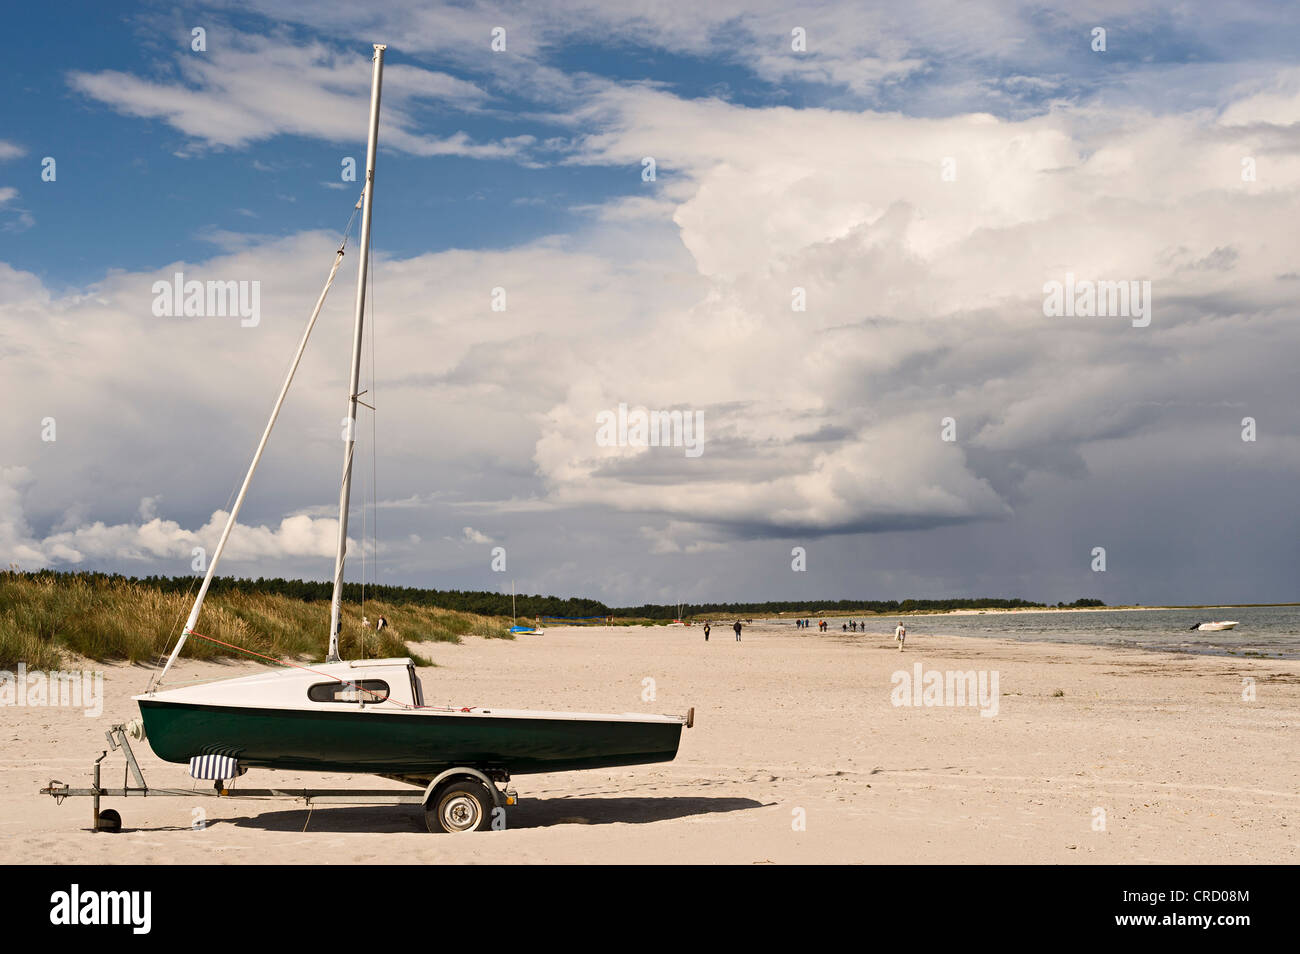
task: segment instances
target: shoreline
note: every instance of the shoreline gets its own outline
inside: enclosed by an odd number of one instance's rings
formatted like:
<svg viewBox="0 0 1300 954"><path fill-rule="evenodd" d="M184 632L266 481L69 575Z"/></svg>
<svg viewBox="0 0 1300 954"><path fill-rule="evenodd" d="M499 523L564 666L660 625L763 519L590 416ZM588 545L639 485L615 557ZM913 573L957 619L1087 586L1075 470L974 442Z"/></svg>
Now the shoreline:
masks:
<svg viewBox="0 0 1300 954"><path fill-rule="evenodd" d="M912 630L907 638L944 638L983 644L1001 641L1012 645L1079 646L1110 650L1127 650L1152 653L1171 657L1204 656L1234 660L1296 660L1297 656L1278 656L1256 652L1245 654L1175 649L1129 641L1117 642L1092 641L1085 639L1054 639L1042 632L1016 636L955 632L920 633ZM861 629L847 633L829 629L825 632L793 630L787 625L797 617L756 617L744 625L744 634L796 636L801 639L834 637L840 639L879 638L894 641L892 629L878 631ZM691 619L684 624L656 623L645 625L547 625L543 636L521 635L511 640L488 640L511 645L527 640L545 639L550 633L607 631L614 635L632 632L658 633L662 631L702 633L703 621ZM61 669L93 669L98 666L121 667L148 672L161 670L161 663L114 660L98 661L66 649ZM868 623L894 619L962 617L985 615L1018 615L1042 611L1022 609L1007 609L995 611L957 610L866 616ZM215 671L211 678L234 678L228 674L232 669L242 667L254 672L266 664L231 655L208 661L188 660L189 666L212 667ZM466 634L460 644L438 641L407 640L409 654L431 660L444 648L483 640L480 636ZM1106 607L1102 608L1064 608L1052 612L1093 613L1112 611L1188 609L1200 607ZM714 640L734 638L729 623L735 617L711 618ZM297 656L291 662L306 666L322 664L306 656ZM837 616L823 614L818 618L851 618L853 614ZM438 671L437 661L432 667L416 666L422 670ZM1258 606L1288 606L1297 604L1254 604ZM766 624L778 624L765 633L762 627Z"/></svg>
<svg viewBox="0 0 1300 954"><path fill-rule="evenodd" d="M819 618L833 618L864 617L868 619L885 619L895 617L998 615L1011 615L1041 613L1065 614L1117 612L1268 608L1297 607L1300 603L1269 603L1265 604L1218 604L1167 606L1123 605L1096 607L1025 607L980 609L914 610L883 613L872 611L833 611L810 614L799 614L764 616L763 620L784 621L815 616ZM705 617L691 616L691 623L702 621ZM718 620L734 618L718 616ZM757 621L761 617L751 617Z"/></svg>
<svg viewBox="0 0 1300 954"><path fill-rule="evenodd" d="M945 627L942 621L947 619L967 621L984 616L1010 617L1031 614L1029 610L1009 610L985 613L959 610L933 613L901 614L894 616L856 618L868 627L872 622L900 620L908 622L909 636L926 635L973 639L982 641L1003 639L1018 643L1032 643L1056 646L1091 646L1103 650L1135 649L1172 656L1204 656L1229 659L1262 659L1291 660L1300 659L1300 636L1281 633L1255 633L1248 629L1204 633L1196 640L1181 632L1165 632L1168 642L1162 642L1162 634L1157 630L1135 630L1129 634L1064 626L1060 629L1010 633L991 619L987 626L976 624L982 631L962 631L955 627ZM864 631L844 633L829 626L827 634L862 637ZM781 630L788 629L789 620L771 620L769 624ZM1107 610L1095 608L1076 608L1068 611L1078 613L1099 613ZM1160 607L1143 607L1138 609L1157 611L1167 609ZM829 620L840 621L846 617L823 617ZM933 631L927 634L920 631L919 627ZM892 639L892 627L886 635ZM865 635L876 635L868 630Z"/></svg>

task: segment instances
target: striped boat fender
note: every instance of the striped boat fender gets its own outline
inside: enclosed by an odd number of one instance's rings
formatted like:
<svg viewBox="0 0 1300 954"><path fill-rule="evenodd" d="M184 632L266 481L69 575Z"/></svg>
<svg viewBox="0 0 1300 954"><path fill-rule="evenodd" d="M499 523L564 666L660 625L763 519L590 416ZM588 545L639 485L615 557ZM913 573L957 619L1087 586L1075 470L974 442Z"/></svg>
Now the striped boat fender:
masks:
<svg viewBox="0 0 1300 954"><path fill-rule="evenodd" d="M246 769L240 766L237 759L233 757L220 755L202 755L191 757L189 765L189 774L195 779L218 780L233 779L245 773Z"/></svg>

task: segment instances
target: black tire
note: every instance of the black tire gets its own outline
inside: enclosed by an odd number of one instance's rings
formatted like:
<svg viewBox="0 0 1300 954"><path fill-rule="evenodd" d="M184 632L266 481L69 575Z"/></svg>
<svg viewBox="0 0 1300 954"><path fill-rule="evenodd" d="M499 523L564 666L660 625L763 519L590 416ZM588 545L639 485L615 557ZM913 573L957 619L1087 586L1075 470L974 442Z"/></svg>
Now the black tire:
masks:
<svg viewBox="0 0 1300 954"><path fill-rule="evenodd" d="M495 801L491 792L483 783L468 779L460 779L444 784L425 807L426 825L431 832L458 833L472 831L481 831L490 828Z"/></svg>
<svg viewBox="0 0 1300 954"><path fill-rule="evenodd" d="M98 818L97 831L110 832L121 832L121 818L118 812L112 809L100 810Z"/></svg>

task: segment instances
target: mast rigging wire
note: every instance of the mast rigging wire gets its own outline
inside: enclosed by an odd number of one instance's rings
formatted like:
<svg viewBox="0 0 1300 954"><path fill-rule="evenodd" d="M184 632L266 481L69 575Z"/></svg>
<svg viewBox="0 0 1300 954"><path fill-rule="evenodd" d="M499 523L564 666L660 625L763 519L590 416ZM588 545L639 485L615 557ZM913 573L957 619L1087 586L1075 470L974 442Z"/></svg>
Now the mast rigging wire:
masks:
<svg viewBox="0 0 1300 954"><path fill-rule="evenodd" d="M331 286L341 261L358 212L361 208L361 199L358 199L340 238L340 243L336 253L335 263L331 270L321 294L317 307L317 314ZM305 349L309 335L316 318L314 313L309 322L300 346L300 351L290 363L290 370L286 381L282 389L285 396L297 362L301 358L301 354ZM167 653L167 649L177 637L174 626L158 657L159 662ZM179 649L179 643L177 649L173 650L163 670L163 674L171 664ZM272 418L266 429L263 439L263 445L268 437L275 418L274 412ZM161 673L158 677L151 676L146 691L152 691L155 687L155 679L160 680ZM226 504L228 512L237 491L233 489ZM201 596L206 594L208 583L205 576L205 584L200 592ZM193 590L193 583L186 591L186 599ZM187 633L182 631L178 639L183 642ZM225 534L223 534L222 541L218 543L218 552L224 542ZM251 471L245 478L245 482L249 481L252 477ZM226 532L232 531L235 527L231 526Z"/></svg>

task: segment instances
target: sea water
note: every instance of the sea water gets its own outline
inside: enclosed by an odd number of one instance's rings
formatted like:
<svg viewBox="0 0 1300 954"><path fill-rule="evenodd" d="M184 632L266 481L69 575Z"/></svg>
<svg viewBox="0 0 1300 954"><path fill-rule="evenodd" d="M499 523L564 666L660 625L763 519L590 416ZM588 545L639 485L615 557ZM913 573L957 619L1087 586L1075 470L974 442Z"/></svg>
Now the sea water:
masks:
<svg viewBox="0 0 1300 954"><path fill-rule="evenodd" d="M900 619L912 635L953 635L1069 643L1122 646L1163 651L1214 655L1300 658L1300 606L1130 610L1104 610L1081 612L1060 611L942 615L827 617L828 635L843 636L840 625L848 619L865 620L868 632L891 632ZM1240 624L1234 630L1211 632L1190 630L1197 622L1235 620ZM794 626L793 619L769 622ZM816 635L816 616L810 614L814 627L809 635Z"/></svg>

